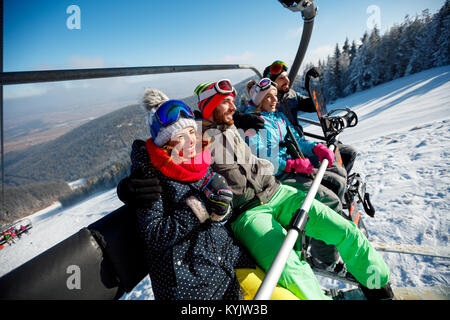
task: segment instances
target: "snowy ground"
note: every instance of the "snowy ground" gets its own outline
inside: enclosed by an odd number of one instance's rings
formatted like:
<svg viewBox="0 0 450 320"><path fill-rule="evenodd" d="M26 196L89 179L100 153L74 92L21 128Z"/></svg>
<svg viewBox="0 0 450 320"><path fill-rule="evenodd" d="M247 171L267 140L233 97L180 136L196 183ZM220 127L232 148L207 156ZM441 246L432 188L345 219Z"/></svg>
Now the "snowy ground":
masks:
<svg viewBox="0 0 450 320"><path fill-rule="evenodd" d="M115 210L123 204L117 197L115 188L107 192L91 196L83 202L71 207L64 208L58 203L27 217L31 220L33 228L26 234L25 234L11 246L5 245L4 249L0 250L0 276L22 264L51 247L79 231L82 228L98 220L105 215Z"/></svg>
<svg viewBox="0 0 450 320"><path fill-rule="evenodd" d="M360 121L357 127L349 129L341 137L342 141L357 148L359 153L354 169L366 178L372 201L377 211L374 219L364 216L364 221L370 233L370 239L378 242L414 244L443 247L449 247L450 173L450 70L449 66L434 69L393 81L337 101L332 107L352 107L359 117ZM69 208L62 208L56 205L31 216L34 229L15 244L0 251L0 275L4 274L76 232L83 227L121 206L114 189L92 197L80 204ZM394 286L450 286L450 260L446 259L390 253L381 253L391 269L391 280ZM123 299L153 299L151 284L147 276L131 293L125 295ZM345 287L342 283L319 277L320 283L325 287ZM313 132L313 128L309 127L305 130Z"/></svg>

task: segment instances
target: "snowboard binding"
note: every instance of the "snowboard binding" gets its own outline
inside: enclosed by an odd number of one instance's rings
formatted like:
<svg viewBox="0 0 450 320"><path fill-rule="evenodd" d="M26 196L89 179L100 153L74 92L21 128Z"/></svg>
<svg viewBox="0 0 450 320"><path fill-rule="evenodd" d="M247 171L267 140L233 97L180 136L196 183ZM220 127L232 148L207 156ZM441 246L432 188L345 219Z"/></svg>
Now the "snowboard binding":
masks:
<svg viewBox="0 0 450 320"><path fill-rule="evenodd" d="M347 191L345 195L346 200L348 208L351 208L351 204L355 201L358 203L362 203L364 210L369 216L373 218L375 214L375 209L372 204L370 200L370 195L366 191L366 183L360 175L359 173L352 173L348 178L347 187Z"/></svg>
<svg viewBox="0 0 450 320"><path fill-rule="evenodd" d="M344 129L354 127L358 124L358 118L355 112L348 108L342 109L344 108L339 108L331 111L324 115L320 120L327 140L331 140L341 133ZM345 115L339 116L332 116L333 112L334 113L338 111L346 111Z"/></svg>

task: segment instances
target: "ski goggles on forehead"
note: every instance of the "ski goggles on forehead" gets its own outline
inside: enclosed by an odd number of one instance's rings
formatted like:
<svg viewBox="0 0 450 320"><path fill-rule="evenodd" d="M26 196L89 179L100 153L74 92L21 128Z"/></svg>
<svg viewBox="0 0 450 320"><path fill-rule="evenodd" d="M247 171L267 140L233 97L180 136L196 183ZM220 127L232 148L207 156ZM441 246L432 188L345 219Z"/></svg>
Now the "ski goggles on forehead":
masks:
<svg viewBox="0 0 450 320"><path fill-rule="evenodd" d="M271 86L277 87L277 84L269 79L267 78L262 78L256 85L256 87L254 93L252 97L252 100L255 102L260 92L265 91L271 88Z"/></svg>
<svg viewBox="0 0 450 320"><path fill-rule="evenodd" d="M269 69L271 75L273 75L281 73L283 70L286 71L288 70L287 65L283 62L278 60L278 61L273 62Z"/></svg>
<svg viewBox="0 0 450 320"><path fill-rule="evenodd" d="M179 100L169 100L161 105L156 111L153 118L157 121L153 121L151 129L158 133L161 127L166 127L170 125L179 120L181 114L188 118L195 119L194 114L190 107L183 102Z"/></svg>
<svg viewBox="0 0 450 320"><path fill-rule="evenodd" d="M216 82L213 87L200 93L198 97L199 97L199 101L205 100L206 99L216 94L216 93L224 95L227 95L235 92L235 89L231 84L230 80L226 79L224 79Z"/></svg>
<svg viewBox="0 0 450 320"><path fill-rule="evenodd" d="M268 78L262 78L257 84L258 89L259 87L259 91L263 91L269 89L271 85L275 87L277 87L277 84Z"/></svg>

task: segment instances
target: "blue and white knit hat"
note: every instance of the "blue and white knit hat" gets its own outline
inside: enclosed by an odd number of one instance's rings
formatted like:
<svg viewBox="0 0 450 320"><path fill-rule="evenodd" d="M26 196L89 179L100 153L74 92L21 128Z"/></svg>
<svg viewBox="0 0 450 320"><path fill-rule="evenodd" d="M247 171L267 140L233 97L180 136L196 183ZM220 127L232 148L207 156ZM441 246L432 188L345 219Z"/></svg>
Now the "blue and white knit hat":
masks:
<svg viewBox="0 0 450 320"><path fill-rule="evenodd" d="M148 113L147 116L147 124L149 127L150 134L152 137L156 146L161 147L165 145L171 138L173 134L187 127L194 127L197 131L197 124L195 120L190 118L181 117L175 122L165 127L158 127L159 129L155 131L155 126L152 125L155 119L155 113L158 108L166 102L170 100L164 93L157 89L153 88L150 88L145 90L142 101L143 106Z"/></svg>

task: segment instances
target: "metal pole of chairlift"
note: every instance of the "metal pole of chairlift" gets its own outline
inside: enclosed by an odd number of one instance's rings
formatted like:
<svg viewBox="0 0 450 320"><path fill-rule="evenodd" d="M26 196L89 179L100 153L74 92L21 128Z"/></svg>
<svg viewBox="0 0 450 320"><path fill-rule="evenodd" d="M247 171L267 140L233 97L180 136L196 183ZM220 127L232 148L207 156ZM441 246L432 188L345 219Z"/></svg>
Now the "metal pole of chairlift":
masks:
<svg viewBox="0 0 450 320"><path fill-rule="evenodd" d="M1 198L2 196L1 204L1 208L0 212L6 211L5 204L4 176L4 130L3 107L3 83L0 82L0 128L1 140L0 144L1 150L1 164L0 162L1 168ZM1 27L0 42L0 73L3 73L3 32L4 28L3 10L4 8L3 1L0 1L0 23Z"/></svg>
<svg viewBox="0 0 450 320"><path fill-rule="evenodd" d="M294 247L299 235L305 232L305 227L308 220L308 213L323 177L329 163L327 159L323 159L312 185L307 194L307 195L298 211L294 215L290 223L290 228L280 248L264 278L253 300L268 300L270 299L287 262L289 255ZM329 150L334 151L335 146L331 145Z"/></svg>
<svg viewBox="0 0 450 320"><path fill-rule="evenodd" d="M265 276L253 300L268 300L270 299L288 259L289 255L294 247L299 235L302 234L302 239L304 242L305 228L308 218L308 213L328 165L328 160L324 159L321 164L314 180L300 208L294 215L291 221L289 230L283 243ZM304 26L300 43L295 59L288 76L292 86L306 52L312 32L314 21L317 10L313 1L300 1L295 5L287 5L281 0L279 0L283 5L292 11L301 11L304 21ZM290 111L286 107L283 111L293 125L298 123ZM334 152L334 144L329 148ZM302 243L303 250L304 243Z"/></svg>
<svg viewBox="0 0 450 320"><path fill-rule="evenodd" d="M222 70L245 69L251 69L257 76L262 77L260 73L254 66L245 64L220 64L218 65L191 65L169 66L155 66L133 67L103 68L81 69L52 70L36 71L8 72L0 74L0 80L1 84L6 85L45 82L77 80L128 76L147 75L186 72Z"/></svg>
<svg viewBox="0 0 450 320"><path fill-rule="evenodd" d="M292 65L288 76L292 87L293 83L294 85L295 78L298 72L307 50L312 33L313 28L314 24L314 19L317 13L317 9L313 1L300 1L297 6L289 7L292 11L301 11L304 23L301 40L299 46L296 56Z"/></svg>
<svg viewBox="0 0 450 320"><path fill-rule="evenodd" d="M317 13L317 9L315 5L313 0L287 1L279 0L283 5L285 7L294 12L301 12L303 17L304 23L301 39L294 61L290 69L288 77L290 81L291 88L293 85L301 64L305 56L309 43L311 37L314 24L314 20ZM292 124L297 125L298 122L292 111L285 105L283 105L283 112L287 117Z"/></svg>

